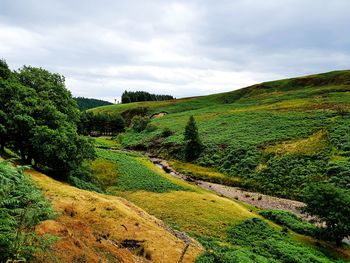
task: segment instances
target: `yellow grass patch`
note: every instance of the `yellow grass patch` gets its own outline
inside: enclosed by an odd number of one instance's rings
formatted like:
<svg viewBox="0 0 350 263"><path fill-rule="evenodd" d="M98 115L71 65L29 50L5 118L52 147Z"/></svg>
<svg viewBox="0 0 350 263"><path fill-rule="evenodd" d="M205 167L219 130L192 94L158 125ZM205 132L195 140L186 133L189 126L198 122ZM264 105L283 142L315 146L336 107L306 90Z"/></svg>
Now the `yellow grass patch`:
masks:
<svg viewBox="0 0 350 263"><path fill-rule="evenodd" d="M256 217L256 215L250 212L243 206L233 201L202 190L197 192L180 191L176 191L164 193L136 192L127 192L121 193L124 197L133 202L155 216L178 227L184 231L196 234L218 237L223 237L226 235L227 227L232 224L235 224L252 217Z"/></svg>
<svg viewBox="0 0 350 263"><path fill-rule="evenodd" d="M233 184L237 184L240 182L240 178L227 176L219 172L214 169L197 165L194 164L181 162L176 160L171 160L173 161L169 161L169 164L175 168L175 170L176 170L182 173L192 175L197 179L207 180L211 181L220 182L228 184L232 183Z"/></svg>
<svg viewBox="0 0 350 263"><path fill-rule="evenodd" d="M97 159L98 160L94 160L91 164L91 168L94 174L94 178L98 183L98 184L103 186L105 188L116 183L117 175L118 177L117 169L117 165L113 162L107 160Z"/></svg>
<svg viewBox="0 0 350 263"><path fill-rule="evenodd" d="M100 194L79 189L54 180L36 171L29 170L25 173L30 175L51 202L58 215L56 219L45 221L37 227L37 232L41 234L52 234L61 237L45 255L53 254L59 262L73 262L81 260L85 262L150 262L177 262L185 246L184 242L176 237L164 227L164 223L122 198L113 196ZM202 250L201 246L194 240L185 255L184 262L194 262L196 257ZM134 251L119 246L125 239L139 240L142 247ZM47 256L45 262L49 261Z"/></svg>
<svg viewBox="0 0 350 263"><path fill-rule="evenodd" d="M266 153L285 154L300 154L311 155L318 152L322 150L326 147L326 135L325 131L321 130L321 131L315 133L309 137L308 138L296 140L288 141L266 147L264 150Z"/></svg>

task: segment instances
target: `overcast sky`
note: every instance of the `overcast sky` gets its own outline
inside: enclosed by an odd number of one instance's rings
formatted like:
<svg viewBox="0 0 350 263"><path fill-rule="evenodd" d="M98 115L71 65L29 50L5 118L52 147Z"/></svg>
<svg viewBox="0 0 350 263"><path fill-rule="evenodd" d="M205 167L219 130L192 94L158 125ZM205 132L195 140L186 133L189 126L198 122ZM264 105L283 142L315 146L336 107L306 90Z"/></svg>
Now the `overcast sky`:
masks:
<svg viewBox="0 0 350 263"><path fill-rule="evenodd" d="M5 58L12 69L17 69L23 65L39 66L65 76L67 86L75 96L80 96L106 99L112 101L120 96L124 90L144 90L154 93L169 94L179 97L184 97L229 91L259 82L287 77L297 76L341 69L349 69L350 53L350 0L192 0L179 1L163 0L101 0L97 1L77 0L0 0L0 57Z"/></svg>

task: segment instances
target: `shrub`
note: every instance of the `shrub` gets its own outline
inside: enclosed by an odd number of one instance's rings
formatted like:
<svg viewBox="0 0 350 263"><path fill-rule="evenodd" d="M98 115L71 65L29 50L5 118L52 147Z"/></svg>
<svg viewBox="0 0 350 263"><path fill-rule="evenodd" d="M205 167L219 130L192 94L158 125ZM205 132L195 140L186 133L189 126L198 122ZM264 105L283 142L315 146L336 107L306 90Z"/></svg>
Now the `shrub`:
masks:
<svg viewBox="0 0 350 263"><path fill-rule="evenodd" d="M173 131L169 128L167 127L163 129L161 135L163 138L166 138L172 135L173 135Z"/></svg>
<svg viewBox="0 0 350 263"><path fill-rule="evenodd" d="M326 228L322 231L325 237L335 241L339 246L343 238L350 235L350 191L336 187L335 185L326 183L319 183L317 184L312 184L305 189L303 198L306 204L304 211L311 215L316 216L320 221L326 223Z"/></svg>
<svg viewBox="0 0 350 263"><path fill-rule="evenodd" d="M43 196L40 190L37 189L31 180L18 169L5 162L0 162L0 262L4 262L7 260L28 260L34 258L34 254L42 250L53 238L45 237L41 237L35 234L34 229L39 222L53 217L53 212L49 203Z"/></svg>
<svg viewBox="0 0 350 263"><path fill-rule="evenodd" d="M287 234L276 230L264 221L257 218L253 218L244 221L240 224L231 226L228 230L228 240L229 244L223 244L217 240L212 240L208 239L201 243L207 248L207 252L198 258L196 262L205 263L243 262L252 263L256 262L263 263L287 263L296 262L300 263L319 262L328 263L335 262L322 253L310 247L294 241L287 236Z"/></svg>
<svg viewBox="0 0 350 263"><path fill-rule="evenodd" d="M133 130L137 132L141 132L146 129L146 128L150 121L150 118L146 116L144 117L140 116L136 115L138 116L133 117L131 122L131 126Z"/></svg>
<svg viewBox="0 0 350 263"><path fill-rule="evenodd" d="M300 218L294 214L290 212L281 210L276 210L270 209L272 210L265 210L259 213L262 215L262 216L278 224L288 228L298 233L313 236L317 233L317 229L313 224L306 222L305 222Z"/></svg>

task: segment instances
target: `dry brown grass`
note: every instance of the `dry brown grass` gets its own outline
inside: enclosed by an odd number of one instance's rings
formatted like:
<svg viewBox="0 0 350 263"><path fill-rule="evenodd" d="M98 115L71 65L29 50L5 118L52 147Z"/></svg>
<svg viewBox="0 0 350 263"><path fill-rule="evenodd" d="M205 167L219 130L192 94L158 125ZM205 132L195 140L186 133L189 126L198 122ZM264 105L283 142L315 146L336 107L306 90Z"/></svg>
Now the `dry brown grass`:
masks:
<svg viewBox="0 0 350 263"><path fill-rule="evenodd" d="M177 262L180 257L185 244L166 229L163 222L149 214L122 198L85 191L54 180L34 170L28 170L27 172L43 191L46 197L52 202L54 209L58 215L56 219L42 222L37 228L38 234L50 234L61 237L42 258L44 262L51 262L50 255L54 256L58 262L171 262ZM194 239L184 258L184 262L194 262L196 257L203 249ZM127 239L140 241L141 247L135 250L123 248L119 245Z"/></svg>

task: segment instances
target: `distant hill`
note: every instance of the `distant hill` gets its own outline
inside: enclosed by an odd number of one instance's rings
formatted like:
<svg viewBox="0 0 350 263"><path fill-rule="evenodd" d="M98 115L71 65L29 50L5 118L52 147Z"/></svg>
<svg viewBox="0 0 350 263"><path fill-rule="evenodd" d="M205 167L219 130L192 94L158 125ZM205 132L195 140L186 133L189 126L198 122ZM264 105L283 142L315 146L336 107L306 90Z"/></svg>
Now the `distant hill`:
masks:
<svg viewBox="0 0 350 263"><path fill-rule="evenodd" d="M77 102L79 109L82 111L98 107L103 106L109 105L113 105L114 104L107 101L96 99L80 97L75 97L77 98L74 98Z"/></svg>
<svg viewBox="0 0 350 263"><path fill-rule="evenodd" d="M125 147L146 150L181 160L185 142L183 136L185 126L191 114L195 117L201 139L204 144L204 150L196 163L205 166L213 167L230 177L241 177L242 186L265 193L279 196L300 199L302 188L315 181L324 181L333 182L341 188L350 186L350 70L343 70L295 78L266 82L230 92L198 97L156 102L141 102L100 107L91 111L97 112L130 116L138 112L153 117L151 123L153 128L140 133L129 130L122 136L121 144ZM164 129L171 129L170 136L162 136Z"/></svg>

